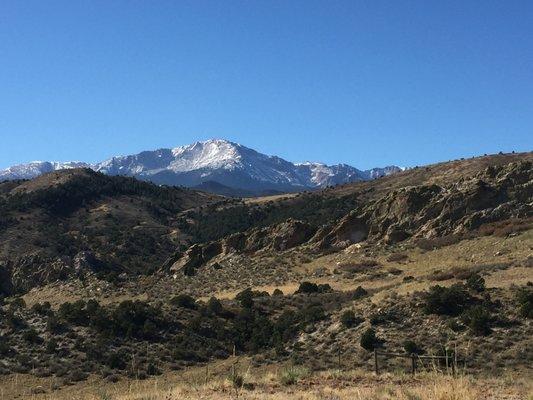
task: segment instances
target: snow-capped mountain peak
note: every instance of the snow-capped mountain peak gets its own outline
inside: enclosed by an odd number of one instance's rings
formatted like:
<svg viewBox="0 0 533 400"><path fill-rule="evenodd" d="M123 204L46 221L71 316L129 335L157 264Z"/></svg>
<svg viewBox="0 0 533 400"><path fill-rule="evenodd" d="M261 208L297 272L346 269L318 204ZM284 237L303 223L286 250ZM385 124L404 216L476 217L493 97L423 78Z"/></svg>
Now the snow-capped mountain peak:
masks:
<svg viewBox="0 0 533 400"><path fill-rule="evenodd" d="M197 142L191 145L177 147L172 149L172 153L176 160L171 163L171 169L176 172L190 171L202 168L221 168L230 169L243 158L241 152L245 147L238 144L220 139L207 140L209 141Z"/></svg>
<svg viewBox="0 0 533 400"><path fill-rule="evenodd" d="M0 180L23 179L30 179L42 174L60 169L75 168L91 168L106 174L134 176L139 179L151 181L157 184L178 185L193 187L209 182L214 182L233 188L259 193L267 191L293 191L317 188L326 186L371 179L400 171L398 167L377 168L365 171L343 164L329 166L323 163L309 162L295 164L276 156L265 155L245 146L223 139L211 139L169 149L160 149L152 151L144 151L138 154L115 157L93 165L80 162L61 163L53 162L34 162L15 166L0 171Z"/></svg>

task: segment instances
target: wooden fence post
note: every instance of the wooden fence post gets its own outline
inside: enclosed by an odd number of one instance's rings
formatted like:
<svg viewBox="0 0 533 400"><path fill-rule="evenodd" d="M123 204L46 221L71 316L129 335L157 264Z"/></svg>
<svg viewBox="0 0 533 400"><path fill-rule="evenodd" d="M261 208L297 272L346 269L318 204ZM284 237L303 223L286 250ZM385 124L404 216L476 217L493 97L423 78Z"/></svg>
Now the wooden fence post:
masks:
<svg viewBox="0 0 533 400"><path fill-rule="evenodd" d="M374 351L374 357L375 367L375 371L376 375L379 375L378 358L377 350L375 348Z"/></svg>

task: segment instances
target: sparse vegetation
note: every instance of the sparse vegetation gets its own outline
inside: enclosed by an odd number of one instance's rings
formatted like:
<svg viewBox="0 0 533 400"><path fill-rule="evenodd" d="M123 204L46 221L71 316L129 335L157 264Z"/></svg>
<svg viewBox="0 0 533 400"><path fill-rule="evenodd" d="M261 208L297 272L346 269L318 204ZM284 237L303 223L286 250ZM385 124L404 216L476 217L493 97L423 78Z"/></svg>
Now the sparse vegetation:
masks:
<svg viewBox="0 0 533 400"><path fill-rule="evenodd" d="M533 289L530 287L526 287L519 290L516 296L520 315L525 318L533 318Z"/></svg>
<svg viewBox="0 0 533 400"><path fill-rule="evenodd" d="M468 373L520 371L529 359L527 344L532 332L525 318L531 318L531 228L512 229L501 221L507 233L479 234L489 226L482 221L507 217L508 198L522 205L524 190L510 191L509 173L526 180L529 169L507 165L490 180L480 168L470 177L459 171L431 179L436 184L426 185L423 169L404 173L405 181L372 182L314 193L297 194L281 200L255 202L210 198L200 199L185 189L129 187L128 180L85 198L85 189L66 197L64 212L54 202L62 197L61 191L45 194L45 207L22 196L4 209L12 220L0 228L0 237L21 259L0 259L0 289L5 300L0 300L0 377L17 372L27 379L50 377L67 392L69 385L92 376L90 382L151 381L149 377L174 373L185 379L197 370L202 377L193 385L200 394L206 378L214 396L220 393L210 379L230 376L230 367L216 372L216 366L236 361L251 363L235 372L237 382L223 381L225 393L260 394L270 383L254 382L251 370L271 370L270 382L284 395L314 386L317 375L337 388L349 369L367 371L373 369L370 351L381 346L384 352L433 355L442 353L442 346L457 347L460 363L465 359ZM312 225L313 239L300 245L285 247L293 238L299 239L296 224L288 225L290 234L273 224L300 216ZM182 256L196 242L204 261L194 267L195 275L185 276ZM436 193L454 214L443 223L433 215ZM396 371L405 372L410 367L393 359L384 361L383 378ZM7 190L0 184L0 202L6 206ZM497 200L484 195L486 189L498 193ZM236 236L219 240L224 234L237 232ZM346 383L364 382L359 377ZM476 186L480 176L485 183Z"/></svg>

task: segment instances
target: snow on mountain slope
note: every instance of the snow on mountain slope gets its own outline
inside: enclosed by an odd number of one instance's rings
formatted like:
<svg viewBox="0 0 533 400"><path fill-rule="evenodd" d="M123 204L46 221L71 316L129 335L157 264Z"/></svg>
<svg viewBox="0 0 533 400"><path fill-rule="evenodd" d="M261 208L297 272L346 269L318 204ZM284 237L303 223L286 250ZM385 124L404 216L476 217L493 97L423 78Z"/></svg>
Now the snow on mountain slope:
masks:
<svg viewBox="0 0 533 400"><path fill-rule="evenodd" d="M370 179L400 171L399 167L376 168L365 172L345 164L330 166L318 163L310 163L294 164L275 156L269 156L233 142L219 139L214 139L171 149L161 149L153 151L145 151L138 154L115 157L94 165L83 163L59 163L37 162L15 166L0 172L0 180L13 179L29 179L44 173L66 168L87 167L106 174L132 176L158 184L179 185L193 187L208 182L215 182L229 187L258 192L271 190L288 191L302 190Z"/></svg>
<svg viewBox="0 0 533 400"><path fill-rule="evenodd" d="M87 168L91 166L83 162L63 162L65 163L57 162L35 161L29 163L16 165L0 171L0 181L4 180L25 179L32 179L42 174L62 169L83 168Z"/></svg>

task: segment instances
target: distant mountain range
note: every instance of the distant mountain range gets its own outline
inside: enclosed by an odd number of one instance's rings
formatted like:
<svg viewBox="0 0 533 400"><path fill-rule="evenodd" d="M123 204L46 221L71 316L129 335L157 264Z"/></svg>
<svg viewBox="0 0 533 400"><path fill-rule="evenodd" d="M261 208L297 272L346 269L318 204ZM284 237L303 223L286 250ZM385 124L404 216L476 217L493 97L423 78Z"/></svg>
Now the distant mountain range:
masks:
<svg viewBox="0 0 533 400"><path fill-rule="evenodd" d="M159 184L191 187L225 195L243 197L256 195L300 191L353 182L370 180L401 171L401 167L393 166L363 170L344 164L329 165L308 162L297 164L285 160L279 157L266 155L236 143L219 139L213 139L171 149L161 149L153 151L144 151L138 154L125 156L118 156L96 164L90 164L82 162L48 162L38 161L14 166L0 171L0 180L30 179L45 173L63 169L88 168L110 175L124 175Z"/></svg>

